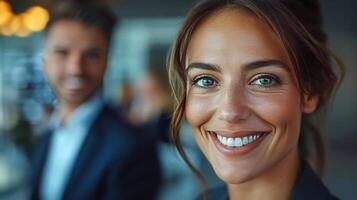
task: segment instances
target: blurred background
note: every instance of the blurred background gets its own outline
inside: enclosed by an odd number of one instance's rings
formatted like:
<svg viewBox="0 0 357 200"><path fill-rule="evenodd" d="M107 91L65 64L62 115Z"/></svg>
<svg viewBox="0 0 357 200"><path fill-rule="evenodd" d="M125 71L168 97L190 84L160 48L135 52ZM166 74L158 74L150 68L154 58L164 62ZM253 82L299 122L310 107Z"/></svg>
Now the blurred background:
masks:
<svg viewBox="0 0 357 200"><path fill-rule="evenodd" d="M0 199L18 199L24 198L28 189L25 183L28 178L29 159L28 155L38 133L46 122L53 109L55 99L42 73L41 56L44 38L43 30L48 20L48 10L57 1L51 0L0 0ZM189 0L107 0L102 2L110 6L121 19L112 41L110 60L104 86L105 97L112 103L122 105L124 111L134 123L146 123L153 114L168 114L171 101L169 93L165 66L167 53L175 37L184 16L190 7L197 1ZM329 37L329 45L345 63L347 67L347 73L335 100L327 126L328 160L324 179L329 188L342 199L355 199L357 193L355 188L357 184L357 123L357 85L354 81L357 74L357 1L351 0L328 1L322 0L325 29ZM167 139L163 138L159 148L160 156L164 177L164 185L160 194L160 199L193 199L199 191L198 182L181 160ZM209 186L221 184L195 145L190 127L184 122L182 132L184 146L194 164L201 170L206 177Z"/></svg>

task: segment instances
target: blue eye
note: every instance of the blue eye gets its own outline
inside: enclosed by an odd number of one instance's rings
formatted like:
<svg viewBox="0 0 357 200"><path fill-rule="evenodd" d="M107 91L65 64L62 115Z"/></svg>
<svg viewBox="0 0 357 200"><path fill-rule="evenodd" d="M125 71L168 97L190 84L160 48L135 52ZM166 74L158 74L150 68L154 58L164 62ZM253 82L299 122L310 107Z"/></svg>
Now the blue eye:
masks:
<svg viewBox="0 0 357 200"><path fill-rule="evenodd" d="M195 85L202 88L215 87L213 86L217 85L217 83L213 78L207 77L198 77L200 78L196 78L193 82L193 85Z"/></svg>
<svg viewBox="0 0 357 200"><path fill-rule="evenodd" d="M268 87L273 86L279 83L278 78L274 76L270 75L262 75L257 78L253 80L252 84L255 85L259 86L260 87Z"/></svg>

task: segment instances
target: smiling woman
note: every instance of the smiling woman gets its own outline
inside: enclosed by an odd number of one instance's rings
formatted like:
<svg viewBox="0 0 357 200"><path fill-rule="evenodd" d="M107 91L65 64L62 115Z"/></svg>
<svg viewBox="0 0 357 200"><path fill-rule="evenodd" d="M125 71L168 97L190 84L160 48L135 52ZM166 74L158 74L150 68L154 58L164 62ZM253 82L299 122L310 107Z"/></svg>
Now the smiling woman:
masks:
<svg viewBox="0 0 357 200"><path fill-rule="evenodd" d="M199 4L191 10L185 21L171 52L170 63L170 78L178 103L172 120L173 137L179 151L192 170L202 179L200 174L189 161L182 148L179 139L180 123L184 115L192 126L197 143L217 174L226 183L227 188L209 191L207 197L214 199L220 198L241 199L326 199L333 198L308 165L313 167L318 174L322 173L324 162L324 147L318 124L312 124L313 120L321 120L323 116L319 114L325 109L336 86L343 73L343 64L330 51L325 45L325 36L321 28L319 3L313 0L299 1L292 1L210 0ZM335 72L331 64L332 58L340 67L340 73Z"/></svg>

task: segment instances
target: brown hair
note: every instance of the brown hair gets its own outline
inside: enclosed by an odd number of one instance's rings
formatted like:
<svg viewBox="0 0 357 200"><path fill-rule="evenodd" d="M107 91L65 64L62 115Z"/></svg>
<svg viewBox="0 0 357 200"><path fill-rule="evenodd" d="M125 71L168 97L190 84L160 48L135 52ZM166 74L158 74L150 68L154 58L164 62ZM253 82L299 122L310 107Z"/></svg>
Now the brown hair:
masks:
<svg viewBox="0 0 357 200"><path fill-rule="evenodd" d="M326 36L322 29L322 23L320 7L318 0L209 0L197 4L188 14L185 20L171 51L170 57L168 61L170 81L177 104L174 111L172 121L172 134L173 140L179 152L192 171L198 176L203 187L205 185L203 177L195 167L191 164L182 147L179 134L181 121L184 115L186 96L186 78L185 63L188 45L193 33L203 20L214 13L224 8L230 7L244 9L249 11L256 15L256 17L266 23L270 27L283 43L284 47L287 52L292 63L295 74L301 93L319 96L319 102L317 110L313 113L308 115L303 114L299 142L299 152L302 159L311 162L316 171L321 175L323 170L325 159L325 150L324 141L321 132L321 123L324 118L326 109L328 105L336 87L342 79L344 72L344 64L326 47ZM333 60L339 65L339 71L333 69L331 62Z"/></svg>
<svg viewBox="0 0 357 200"><path fill-rule="evenodd" d="M52 25L61 20L70 20L77 21L86 25L95 27L103 33L106 39L108 44L110 44L112 34L115 25L117 21L116 16L108 9L105 6L98 3L81 1L75 2L69 1L65 1L57 4L55 6L51 11L50 16L50 20L45 30L49 30Z"/></svg>

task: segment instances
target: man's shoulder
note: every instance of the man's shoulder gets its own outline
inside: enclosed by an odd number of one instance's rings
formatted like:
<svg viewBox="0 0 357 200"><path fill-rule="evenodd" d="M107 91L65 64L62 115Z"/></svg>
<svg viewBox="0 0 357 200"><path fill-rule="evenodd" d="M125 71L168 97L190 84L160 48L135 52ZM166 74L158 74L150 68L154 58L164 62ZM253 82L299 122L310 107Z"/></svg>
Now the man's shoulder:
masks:
<svg viewBox="0 0 357 200"><path fill-rule="evenodd" d="M99 113L97 117L94 121L92 127L95 128L102 128L102 131L108 131L111 133L120 132L125 135L127 135L127 133L134 133L138 131L134 126L130 125L130 123L121 115L120 114L119 110L113 106L108 104L105 104L102 109Z"/></svg>
<svg viewBox="0 0 357 200"><path fill-rule="evenodd" d="M124 117L120 115L120 113L118 109L110 105L104 105L101 111L98 116L94 121L89 131L93 134L96 134L98 138L104 142L108 145L112 145L118 148L118 146L125 147L136 146L142 143L142 139L143 134L139 129L131 125Z"/></svg>
<svg viewBox="0 0 357 200"><path fill-rule="evenodd" d="M97 150L95 151L100 152L106 156L111 161L116 160L119 164L127 161L133 159L133 157L139 158L150 156L155 156L154 153L156 152L155 141L149 140L149 137L146 137L145 134L138 129L131 125L122 117L116 109L110 106L106 105L100 113L89 131L90 136L89 137L95 140L95 145L91 145Z"/></svg>

